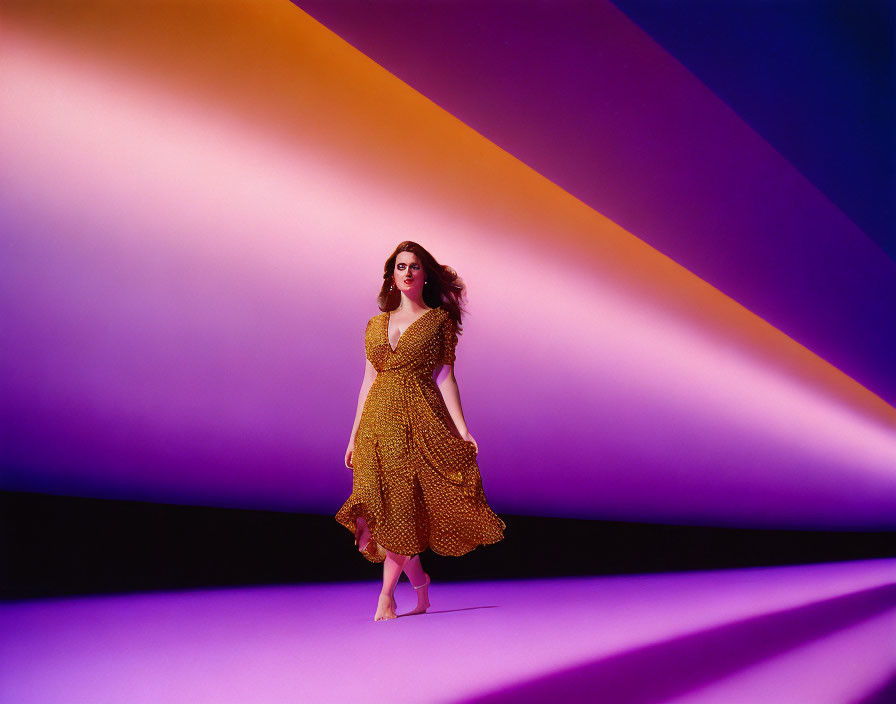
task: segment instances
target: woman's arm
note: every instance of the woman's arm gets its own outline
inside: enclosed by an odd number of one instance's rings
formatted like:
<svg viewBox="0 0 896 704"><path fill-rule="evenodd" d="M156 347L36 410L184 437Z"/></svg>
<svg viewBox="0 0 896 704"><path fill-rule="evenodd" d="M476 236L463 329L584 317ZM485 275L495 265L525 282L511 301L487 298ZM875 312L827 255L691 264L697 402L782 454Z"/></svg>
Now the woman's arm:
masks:
<svg viewBox="0 0 896 704"><path fill-rule="evenodd" d="M365 370L358 399L356 413L350 436L349 447L354 444L362 413L369 391L377 376L377 372L375 368L368 359L365 358L366 363Z"/></svg>
<svg viewBox="0 0 896 704"><path fill-rule="evenodd" d="M454 373L453 365L442 365L435 370L434 376L443 399L456 428L462 438L468 438L469 434L463 414L458 387Z"/></svg>

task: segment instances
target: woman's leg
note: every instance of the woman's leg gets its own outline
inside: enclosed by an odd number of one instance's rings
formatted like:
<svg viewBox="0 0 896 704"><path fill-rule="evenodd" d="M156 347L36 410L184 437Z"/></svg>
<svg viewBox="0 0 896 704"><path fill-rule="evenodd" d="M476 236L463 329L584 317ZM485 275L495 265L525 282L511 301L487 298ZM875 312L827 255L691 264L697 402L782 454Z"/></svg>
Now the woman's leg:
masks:
<svg viewBox="0 0 896 704"><path fill-rule="evenodd" d="M370 538L370 533L365 519L359 516L356 520L356 528L355 532L356 544L358 550L362 552L367 543Z"/></svg>
<svg viewBox="0 0 896 704"><path fill-rule="evenodd" d="M423 570L418 553L404 563L404 570L415 589L418 599L418 605L411 611L403 615L408 615L424 613L430 605L428 597L429 577Z"/></svg>
<svg viewBox="0 0 896 704"><path fill-rule="evenodd" d="M384 561L383 582L383 587L379 597L375 620L385 620L397 617L393 605L393 594L404 565L410 558L406 556L397 554L387 550L387 554Z"/></svg>
<svg viewBox="0 0 896 704"><path fill-rule="evenodd" d="M410 558L404 565L403 570L413 586L419 586L424 583L426 579L426 575L422 567L419 553Z"/></svg>

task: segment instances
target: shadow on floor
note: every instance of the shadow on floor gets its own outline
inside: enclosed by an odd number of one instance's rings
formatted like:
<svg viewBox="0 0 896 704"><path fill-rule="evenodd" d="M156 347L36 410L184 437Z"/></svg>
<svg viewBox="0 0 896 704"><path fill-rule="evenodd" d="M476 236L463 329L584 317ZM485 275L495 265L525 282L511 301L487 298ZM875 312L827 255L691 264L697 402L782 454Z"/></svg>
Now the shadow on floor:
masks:
<svg viewBox="0 0 896 704"><path fill-rule="evenodd" d="M549 701L607 701L616 704L655 704L686 693L749 666L881 614L896 606L896 584L888 584L852 594L836 597L796 608L772 613L717 627L633 650L486 694L462 700L458 704L520 704ZM865 704L877 704L882 699L871 697Z"/></svg>

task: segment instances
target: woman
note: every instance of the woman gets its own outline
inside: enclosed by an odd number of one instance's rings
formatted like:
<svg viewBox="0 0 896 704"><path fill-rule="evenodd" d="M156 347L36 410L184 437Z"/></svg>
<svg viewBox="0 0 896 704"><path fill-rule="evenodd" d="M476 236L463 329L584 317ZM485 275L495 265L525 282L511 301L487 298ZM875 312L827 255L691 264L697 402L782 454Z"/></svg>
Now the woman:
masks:
<svg viewBox="0 0 896 704"><path fill-rule="evenodd" d="M428 598L429 577L422 568L419 553L428 548L441 555L460 556L481 545L502 541L505 524L487 505L476 460L478 446L466 428L453 369L460 317L459 299L465 288L452 268L441 266L421 245L408 241L401 243L385 263L384 282L377 302L382 313L369 319L365 333L366 369L358 400L358 408L345 456L345 466L353 470L353 491L334 518L355 534L355 544L369 562L384 562L383 583L374 620L395 619L394 589L403 570L417 591L418 605L405 615L423 613L430 605Z"/></svg>

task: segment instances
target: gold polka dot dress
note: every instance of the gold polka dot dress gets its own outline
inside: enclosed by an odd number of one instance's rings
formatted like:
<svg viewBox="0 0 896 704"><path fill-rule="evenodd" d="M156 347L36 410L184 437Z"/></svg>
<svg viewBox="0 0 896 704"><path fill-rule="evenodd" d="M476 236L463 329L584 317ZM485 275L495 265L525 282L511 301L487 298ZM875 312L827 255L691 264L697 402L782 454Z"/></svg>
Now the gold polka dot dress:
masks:
<svg viewBox="0 0 896 704"><path fill-rule="evenodd" d="M473 443L459 438L432 374L438 364L454 365L457 340L456 325L446 308L433 307L406 327L393 351L388 336L389 311L369 319L365 333L365 354L378 372L363 407L353 451L353 484L352 493L334 517L354 534L358 517L365 518L372 537L362 555L371 562L383 562L386 549L398 554L412 556L429 548L441 555L460 556L480 546L502 541L505 524L487 505Z"/></svg>

